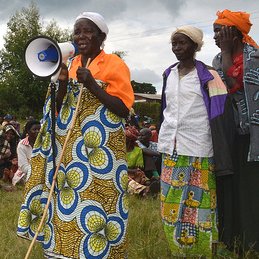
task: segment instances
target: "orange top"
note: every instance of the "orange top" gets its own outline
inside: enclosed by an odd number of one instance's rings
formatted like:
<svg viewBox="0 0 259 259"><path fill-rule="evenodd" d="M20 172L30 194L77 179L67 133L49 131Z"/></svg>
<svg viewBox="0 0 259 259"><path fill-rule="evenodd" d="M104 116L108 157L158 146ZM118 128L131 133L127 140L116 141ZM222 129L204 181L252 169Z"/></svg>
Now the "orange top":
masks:
<svg viewBox="0 0 259 259"><path fill-rule="evenodd" d="M134 95L132 87L130 80L130 73L128 68L126 64L117 55L113 54L107 54L102 50L100 54L91 62L88 68L91 72L92 76L97 80L100 80L107 84L106 92L111 95L120 98L129 110L132 106L134 101ZM76 76L76 72L78 67L82 66L81 59L81 55L77 55L72 61L72 63L69 69L69 78L77 79Z"/></svg>
<svg viewBox="0 0 259 259"><path fill-rule="evenodd" d="M250 16L251 15L245 12L233 12L227 9L221 12L219 10L217 13L218 19L216 19L214 23L216 24L228 26L235 26L243 35L243 42L247 43L255 47L259 47L256 43L248 34L252 25L252 24L249 19Z"/></svg>

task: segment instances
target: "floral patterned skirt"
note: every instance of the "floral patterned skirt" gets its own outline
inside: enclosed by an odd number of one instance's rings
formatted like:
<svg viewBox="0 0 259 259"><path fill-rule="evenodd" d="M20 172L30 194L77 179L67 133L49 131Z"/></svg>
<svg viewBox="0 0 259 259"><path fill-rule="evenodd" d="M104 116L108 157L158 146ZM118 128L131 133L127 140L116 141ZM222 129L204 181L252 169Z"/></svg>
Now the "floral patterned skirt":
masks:
<svg viewBox="0 0 259 259"><path fill-rule="evenodd" d="M58 171L55 188L45 221L37 240L42 242L45 255L56 258L126 258L126 235L128 212L128 201L125 193L128 182L124 128L123 121L103 106L89 91L84 90L79 112ZM25 187L25 194L18 221L18 235L29 239L33 237L41 219L53 179L53 151L51 143L51 118L50 101L48 97L44 109L43 125L34 146L32 158L32 170L28 174L28 180ZM74 85L68 92L61 110L57 118L56 127L56 136L57 162L61 159L61 152L72 120L79 91Z"/></svg>
<svg viewBox="0 0 259 259"><path fill-rule="evenodd" d="M177 155L175 151L173 155L163 154L162 161L161 186L161 214L163 222L164 230L172 252L174 256L205 256L208 258L212 258L212 242L218 240L218 232L216 226L216 189L215 176L212 171L213 169L213 158L203 158Z"/></svg>

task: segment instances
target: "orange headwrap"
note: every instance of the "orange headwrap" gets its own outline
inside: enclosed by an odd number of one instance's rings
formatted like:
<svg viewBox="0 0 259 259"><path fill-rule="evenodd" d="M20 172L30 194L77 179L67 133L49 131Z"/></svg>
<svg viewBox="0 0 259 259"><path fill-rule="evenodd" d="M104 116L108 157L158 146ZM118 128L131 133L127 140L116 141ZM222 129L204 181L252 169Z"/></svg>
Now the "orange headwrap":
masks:
<svg viewBox="0 0 259 259"><path fill-rule="evenodd" d="M243 35L243 42L247 43L253 46L258 47L256 43L248 34L252 25L252 24L249 19L250 16L251 15L245 12L233 12L227 9L221 12L219 10L217 13L218 19L216 19L214 23L216 24L230 26L235 26Z"/></svg>

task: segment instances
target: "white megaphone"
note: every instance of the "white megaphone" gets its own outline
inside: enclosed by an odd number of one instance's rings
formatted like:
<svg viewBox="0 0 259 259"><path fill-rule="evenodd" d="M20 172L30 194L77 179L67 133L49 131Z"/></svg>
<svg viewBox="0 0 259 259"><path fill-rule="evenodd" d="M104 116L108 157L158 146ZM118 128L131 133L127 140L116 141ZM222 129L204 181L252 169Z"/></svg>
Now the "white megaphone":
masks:
<svg viewBox="0 0 259 259"><path fill-rule="evenodd" d="M46 78L51 77L51 81L54 82L57 80L61 69L61 64L67 62L68 58L72 57L77 53L77 48L75 44L71 42L57 43L52 39L46 36L39 36L30 40L27 44L25 51L25 62L29 70L35 75L42 78Z"/></svg>

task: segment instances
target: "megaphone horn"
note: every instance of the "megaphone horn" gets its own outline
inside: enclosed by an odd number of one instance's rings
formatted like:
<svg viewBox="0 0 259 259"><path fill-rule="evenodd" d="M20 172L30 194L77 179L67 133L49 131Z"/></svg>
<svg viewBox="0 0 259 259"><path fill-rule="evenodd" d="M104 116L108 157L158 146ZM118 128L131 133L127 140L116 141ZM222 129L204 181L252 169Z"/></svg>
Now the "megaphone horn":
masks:
<svg viewBox="0 0 259 259"><path fill-rule="evenodd" d="M46 36L38 36L31 39L27 44L25 50L25 62L29 70L35 75L39 77L44 78L50 77L58 73L60 69L62 61L64 64L69 57L73 57L77 52L77 48L75 44L70 42L58 43L52 39Z"/></svg>

